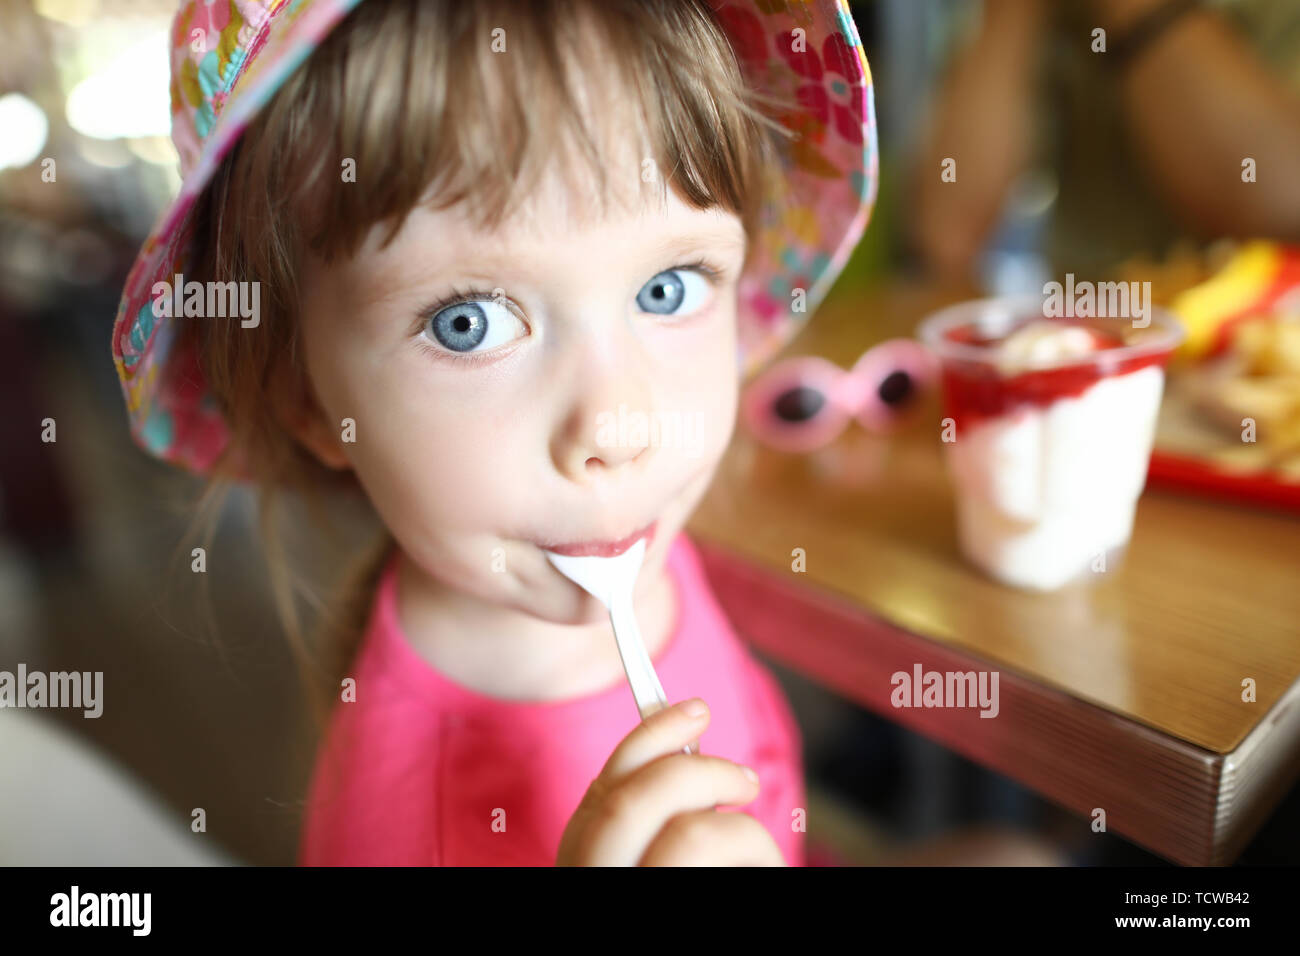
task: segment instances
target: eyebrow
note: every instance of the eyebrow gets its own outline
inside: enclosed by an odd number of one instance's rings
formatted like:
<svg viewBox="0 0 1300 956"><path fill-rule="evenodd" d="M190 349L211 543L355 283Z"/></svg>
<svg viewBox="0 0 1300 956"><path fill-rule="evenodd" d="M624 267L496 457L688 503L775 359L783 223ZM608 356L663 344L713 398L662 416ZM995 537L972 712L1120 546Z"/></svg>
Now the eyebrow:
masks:
<svg viewBox="0 0 1300 956"><path fill-rule="evenodd" d="M650 259L678 258L707 249L724 248L746 254L750 238L742 229L738 232L720 224L716 226L695 228L667 235L659 242L647 247ZM518 265L518 260L508 255L504 257L487 253L468 253L458 250L447 262L439 264L441 268L451 271L463 269L471 263L476 267L473 271L485 275L496 273L505 268ZM367 301L382 301L405 284L387 278L384 274L372 273L370 277L379 289L387 289L377 299L367 295Z"/></svg>
<svg viewBox="0 0 1300 956"><path fill-rule="evenodd" d="M646 247L647 257L651 259L664 259L686 255L706 249L724 248L744 254L748 245L748 236L742 231L737 234L723 227L717 227L678 233L667 236L659 242ZM518 259L510 255L500 256L490 253L464 254L459 252L443 266L453 269L472 263L478 267L477 271L489 273L520 264Z"/></svg>
<svg viewBox="0 0 1300 956"><path fill-rule="evenodd" d="M665 255L677 254L706 247L722 246L743 251L747 244L747 237L742 233L737 235L730 231L719 228L685 234L680 234L669 237L655 247L655 255Z"/></svg>

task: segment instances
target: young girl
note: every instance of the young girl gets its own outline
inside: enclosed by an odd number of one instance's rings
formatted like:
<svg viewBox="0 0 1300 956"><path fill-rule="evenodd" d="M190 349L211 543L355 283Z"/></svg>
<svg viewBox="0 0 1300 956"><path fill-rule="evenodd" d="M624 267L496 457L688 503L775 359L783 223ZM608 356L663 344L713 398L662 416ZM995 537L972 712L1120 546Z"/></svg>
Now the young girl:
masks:
<svg viewBox="0 0 1300 956"><path fill-rule="evenodd" d="M387 533L338 598L356 606L336 616L331 713L310 790L299 858L303 864L803 864L804 809L799 734L776 682L737 639L714 601L683 528L732 436L739 381L778 349L821 300L863 231L876 188L875 136L868 69L846 3L760 0L538 0L186 0L173 27L173 126L185 183L131 270L113 334L114 353L137 440L153 454L227 484L256 481L268 510L278 491L307 496L341 484L363 491ZM634 599L645 644L673 706L639 722L604 608L548 563L542 549L612 553L649 540ZM282 549L268 554L291 640L299 641Z"/></svg>

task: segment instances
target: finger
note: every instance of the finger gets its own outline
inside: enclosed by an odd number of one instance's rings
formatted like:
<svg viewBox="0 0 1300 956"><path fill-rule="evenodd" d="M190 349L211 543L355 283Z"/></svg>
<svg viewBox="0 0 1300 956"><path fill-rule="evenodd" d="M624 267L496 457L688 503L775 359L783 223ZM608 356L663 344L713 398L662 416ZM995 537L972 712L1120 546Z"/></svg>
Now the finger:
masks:
<svg viewBox="0 0 1300 956"><path fill-rule="evenodd" d="M640 866L782 866L785 862L775 841L764 827L753 817L745 813L723 813L707 810L681 814L671 819L654 839L639 862Z"/></svg>
<svg viewBox="0 0 1300 956"><path fill-rule="evenodd" d="M606 762L599 777L606 787L612 787L622 778L659 757L681 752L682 747L698 738L709 724L710 716L707 706L698 698L693 698L650 715L625 737ZM703 713L695 717L686 712L686 707L692 703L704 706Z"/></svg>
<svg viewBox="0 0 1300 956"><path fill-rule="evenodd" d="M676 753L661 757L628 776L592 807L592 820L585 833L585 858L602 861L599 865L634 865L650 843L669 820L677 814L713 808L718 805L740 805L750 803L759 793L759 783L747 777L740 766L724 758Z"/></svg>

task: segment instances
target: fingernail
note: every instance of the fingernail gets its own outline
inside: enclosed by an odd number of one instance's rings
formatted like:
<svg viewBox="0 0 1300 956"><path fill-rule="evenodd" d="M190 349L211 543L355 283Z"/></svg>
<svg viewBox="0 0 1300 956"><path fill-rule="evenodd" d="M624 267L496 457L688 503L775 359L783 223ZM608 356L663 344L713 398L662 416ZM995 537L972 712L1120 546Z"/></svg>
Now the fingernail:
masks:
<svg viewBox="0 0 1300 956"><path fill-rule="evenodd" d="M758 783L758 777L755 771L747 766L741 766L742 771L749 780L754 783Z"/></svg>
<svg viewBox="0 0 1300 956"><path fill-rule="evenodd" d="M697 718L702 716L707 713L707 706L701 699L695 698L685 703L682 708L683 713L692 718Z"/></svg>

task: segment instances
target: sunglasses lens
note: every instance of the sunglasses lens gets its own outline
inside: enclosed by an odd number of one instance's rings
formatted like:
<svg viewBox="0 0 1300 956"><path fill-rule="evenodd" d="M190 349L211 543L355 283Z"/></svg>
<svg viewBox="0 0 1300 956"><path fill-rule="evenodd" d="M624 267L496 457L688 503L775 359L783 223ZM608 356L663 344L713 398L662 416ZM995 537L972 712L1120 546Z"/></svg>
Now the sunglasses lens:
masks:
<svg viewBox="0 0 1300 956"><path fill-rule="evenodd" d="M880 400L885 404L892 407L897 407L907 403L915 393L915 384L911 376L906 371L894 370L880 384L877 390Z"/></svg>
<svg viewBox="0 0 1300 956"><path fill-rule="evenodd" d="M814 417L825 406L825 396L818 390L802 386L798 386L781 393L774 402L773 411L778 418L786 422L793 423L804 422Z"/></svg>

